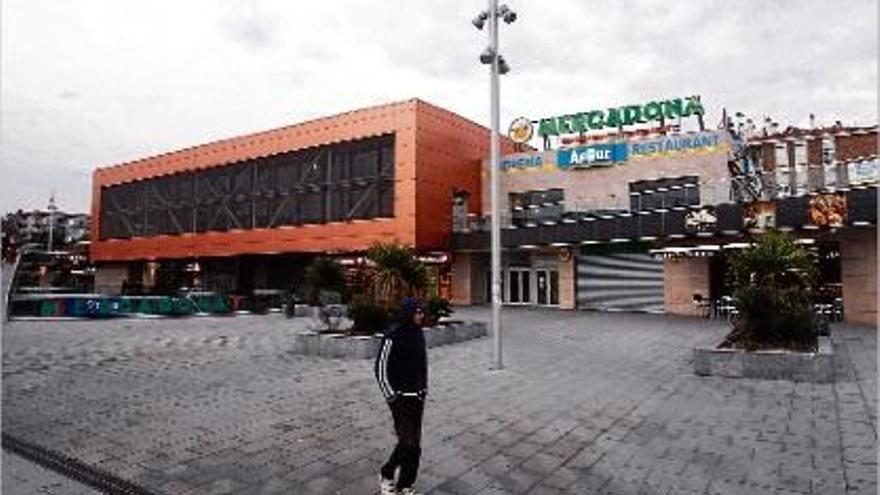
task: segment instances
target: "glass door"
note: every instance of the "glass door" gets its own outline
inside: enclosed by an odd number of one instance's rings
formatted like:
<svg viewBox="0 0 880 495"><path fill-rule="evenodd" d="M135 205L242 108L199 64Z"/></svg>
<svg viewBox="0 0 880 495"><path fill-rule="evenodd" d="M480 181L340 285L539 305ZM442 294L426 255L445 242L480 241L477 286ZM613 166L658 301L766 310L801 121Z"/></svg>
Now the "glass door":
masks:
<svg viewBox="0 0 880 495"><path fill-rule="evenodd" d="M507 273L507 302L511 304L527 304L531 303L531 276L529 269L509 269Z"/></svg>
<svg viewBox="0 0 880 495"><path fill-rule="evenodd" d="M559 305L559 300L558 285L559 281L558 270L551 270L542 269L536 271L536 279L537 305Z"/></svg>
<svg viewBox="0 0 880 495"><path fill-rule="evenodd" d="M537 296L537 305L548 305L548 300L549 290L548 271L546 270L537 270L536 274Z"/></svg>

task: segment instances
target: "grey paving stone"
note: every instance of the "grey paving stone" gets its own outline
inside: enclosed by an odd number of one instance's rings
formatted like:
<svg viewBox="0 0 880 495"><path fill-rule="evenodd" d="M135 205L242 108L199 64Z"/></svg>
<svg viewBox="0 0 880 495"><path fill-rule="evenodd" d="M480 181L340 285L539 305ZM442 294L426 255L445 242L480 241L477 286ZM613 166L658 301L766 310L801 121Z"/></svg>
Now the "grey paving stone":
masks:
<svg viewBox="0 0 880 495"><path fill-rule="evenodd" d="M715 344L726 331L720 322L675 317L504 309L505 371L489 371L491 341L484 339L430 349L431 394L426 405L423 468L416 487L437 493L663 493L755 494L792 493L850 494L876 492L876 330L866 327L835 325L836 383L810 384L694 376L690 360L693 346ZM292 355L293 337L304 321L268 317L68 322L15 322L3 326L3 432L72 455L163 493L279 494L284 493L376 493L378 468L395 444L390 416L373 380L371 362L336 361ZM26 462L9 464L4 456L3 493L43 493L25 482L34 467ZM487 320L486 308L461 308L457 318ZM48 493L79 493L73 488Z"/></svg>
<svg viewBox="0 0 880 495"><path fill-rule="evenodd" d="M100 492L90 487L69 479L52 471L46 469L14 454L3 451L2 456L2 482L0 486L2 493L8 495L30 495L34 494L55 495L98 495Z"/></svg>

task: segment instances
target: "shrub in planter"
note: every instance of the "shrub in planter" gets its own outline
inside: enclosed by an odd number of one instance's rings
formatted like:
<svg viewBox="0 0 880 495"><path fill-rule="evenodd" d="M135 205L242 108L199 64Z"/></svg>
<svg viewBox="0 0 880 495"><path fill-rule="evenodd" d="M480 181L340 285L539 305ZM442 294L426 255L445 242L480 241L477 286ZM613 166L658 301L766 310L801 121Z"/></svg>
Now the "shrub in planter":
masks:
<svg viewBox="0 0 880 495"><path fill-rule="evenodd" d="M753 246L733 255L731 262L731 279L735 303L740 315L732 330L721 346L750 349L781 348L804 351L816 350L817 336L812 305L812 300L815 275L815 267L811 254L786 233L771 231L761 236Z"/></svg>
<svg viewBox="0 0 880 495"><path fill-rule="evenodd" d="M373 302L367 298L363 297L358 297L353 300L349 307L348 316L353 321L353 325L349 331L350 335L372 335L385 331L388 327L391 320L389 312L384 306Z"/></svg>
<svg viewBox="0 0 880 495"><path fill-rule="evenodd" d="M427 326L433 326L437 324L441 318L451 316L453 312L449 301L445 299L435 296L429 298L426 304Z"/></svg>

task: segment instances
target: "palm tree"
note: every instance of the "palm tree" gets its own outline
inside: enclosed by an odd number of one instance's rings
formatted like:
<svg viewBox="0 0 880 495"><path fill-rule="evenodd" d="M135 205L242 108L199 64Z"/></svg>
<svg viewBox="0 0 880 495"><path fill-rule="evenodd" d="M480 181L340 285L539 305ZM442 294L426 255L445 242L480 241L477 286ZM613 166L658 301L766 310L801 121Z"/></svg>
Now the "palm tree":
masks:
<svg viewBox="0 0 880 495"><path fill-rule="evenodd" d="M812 305L813 290L816 278L815 264L811 253L796 243L791 235L778 231L769 231L761 236L753 246L733 256L731 263L731 278L734 298L740 317L722 346L734 346L749 349L780 347L802 350L813 350L817 344Z"/></svg>
<svg viewBox="0 0 880 495"><path fill-rule="evenodd" d="M372 286L376 300L390 307L405 296L421 296L427 284L427 275L425 267L418 259L414 249L395 243L375 243L369 249L366 256L374 265L374 272L372 278Z"/></svg>

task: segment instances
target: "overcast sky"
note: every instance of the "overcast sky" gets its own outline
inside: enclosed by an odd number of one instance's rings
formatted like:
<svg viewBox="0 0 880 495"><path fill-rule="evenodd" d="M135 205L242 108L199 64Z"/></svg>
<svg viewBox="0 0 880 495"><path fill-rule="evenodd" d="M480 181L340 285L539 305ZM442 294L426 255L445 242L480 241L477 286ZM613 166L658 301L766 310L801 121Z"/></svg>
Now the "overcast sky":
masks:
<svg viewBox="0 0 880 495"><path fill-rule="evenodd" d="M488 84L486 70L476 59L486 43L486 34L471 27L470 20L487 2L472 0L338 0L332 1L248 0L5 0L0 5L2 99L0 103L0 211L45 206L51 190L55 190L61 207L69 211L88 211L92 169L240 134L269 129L364 106L419 97L481 123L488 123ZM709 125L716 126L723 106L759 117L770 115L782 124L807 125L809 112L816 113L819 123L874 124L877 119L877 0L749 0L739 1L509 0L520 19L501 30L502 51L513 71L502 79L502 127L516 116L540 117L694 94L702 95Z"/></svg>

